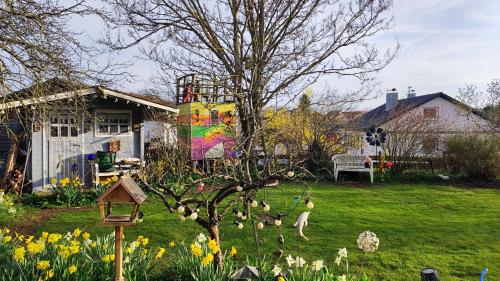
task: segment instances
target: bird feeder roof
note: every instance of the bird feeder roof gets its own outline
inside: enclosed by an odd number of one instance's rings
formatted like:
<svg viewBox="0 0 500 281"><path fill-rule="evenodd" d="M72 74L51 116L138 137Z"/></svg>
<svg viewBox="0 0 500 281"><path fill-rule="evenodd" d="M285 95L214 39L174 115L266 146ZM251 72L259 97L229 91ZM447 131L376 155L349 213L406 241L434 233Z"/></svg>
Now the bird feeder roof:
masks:
<svg viewBox="0 0 500 281"><path fill-rule="evenodd" d="M147 196L137 184L129 175L123 176L98 198L97 197L97 202L133 202L137 204L142 204L145 200Z"/></svg>
<svg viewBox="0 0 500 281"><path fill-rule="evenodd" d="M260 277L259 270L256 268L252 266L245 265L236 271L232 276L233 280L252 280Z"/></svg>

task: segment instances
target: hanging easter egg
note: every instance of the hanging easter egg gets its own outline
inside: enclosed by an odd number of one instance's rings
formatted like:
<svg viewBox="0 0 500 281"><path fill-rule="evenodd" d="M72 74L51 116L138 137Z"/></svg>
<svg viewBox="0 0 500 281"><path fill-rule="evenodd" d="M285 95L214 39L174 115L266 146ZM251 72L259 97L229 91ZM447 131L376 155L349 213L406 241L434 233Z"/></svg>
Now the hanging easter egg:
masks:
<svg viewBox="0 0 500 281"><path fill-rule="evenodd" d="M266 212L270 211L270 205L266 204L265 205L263 209L264 212Z"/></svg>
<svg viewBox="0 0 500 281"><path fill-rule="evenodd" d="M243 228L243 224L241 222L237 221L234 222L234 223L237 227L237 228L241 230Z"/></svg>
<svg viewBox="0 0 500 281"><path fill-rule="evenodd" d="M260 221L257 225L257 227L260 231L261 230L264 228L264 224L261 222Z"/></svg>
<svg viewBox="0 0 500 281"><path fill-rule="evenodd" d="M247 216L246 215L242 215L240 218L243 220L246 220L247 218Z"/></svg>
<svg viewBox="0 0 500 281"><path fill-rule="evenodd" d="M182 205L181 205L177 208L177 212L180 213L184 213L185 211L185 207Z"/></svg>
<svg viewBox="0 0 500 281"><path fill-rule="evenodd" d="M314 203L311 201L309 201L309 203L308 201L306 205L308 209L310 209L314 208Z"/></svg>
<svg viewBox="0 0 500 281"><path fill-rule="evenodd" d="M241 218L243 214L241 213L243 212L237 211L236 216L239 218Z"/></svg>
<svg viewBox="0 0 500 281"><path fill-rule="evenodd" d="M201 193L202 191L203 193L204 187L204 183L200 182L199 182L197 187L197 191Z"/></svg>
<svg viewBox="0 0 500 281"><path fill-rule="evenodd" d="M185 216L184 215L180 215L179 218L180 221L182 222L186 220Z"/></svg>
<svg viewBox="0 0 500 281"><path fill-rule="evenodd" d="M192 212L194 213L191 213L190 217L192 220L196 220L198 217L198 213L196 212Z"/></svg>
<svg viewBox="0 0 500 281"><path fill-rule="evenodd" d="M254 208L258 206L258 202L256 200L252 200L251 204L249 205Z"/></svg>
<svg viewBox="0 0 500 281"><path fill-rule="evenodd" d="M243 186L242 188L239 184L236 188L237 191L239 192L243 191Z"/></svg>
<svg viewBox="0 0 500 281"><path fill-rule="evenodd" d="M289 171L287 174L287 176L291 178L292 177L294 176L294 172L293 171Z"/></svg>
<svg viewBox="0 0 500 281"><path fill-rule="evenodd" d="M276 219L274 222L275 225L277 226L281 226L282 222L281 219Z"/></svg>

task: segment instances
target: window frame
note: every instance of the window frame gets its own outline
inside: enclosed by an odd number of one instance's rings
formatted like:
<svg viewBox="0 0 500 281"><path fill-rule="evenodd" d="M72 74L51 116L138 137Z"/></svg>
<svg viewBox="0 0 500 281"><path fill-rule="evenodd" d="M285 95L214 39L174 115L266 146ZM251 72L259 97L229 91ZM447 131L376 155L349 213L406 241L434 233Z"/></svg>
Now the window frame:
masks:
<svg viewBox="0 0 500 281"><path fill-rule="evenodd" d="M94 133L95 137L106 137L127 136L132 136L133 131L132 124L132 111L130 110L111 110L99 109L95 111L94 116ZM109 120L107 124L108 128L108 133L100 133L99 131L98 116L99 115L101 114L111 115L116 114L128 114L129 118L128 119L128 131L125 133L109 133L109 125L110 127ZM118 128L123 125L119 121L117 124Z"/></svg>
<svg viewBox="0 0 500 281"><path fill-rule="evenodd" d="M423 118L428 120L432 120L440 118L439 117L439 107L424 107L422 112L423 114ZM426 110L435 110L435 116L433 117L427 117L425 113Z"/></svg>
<svg viewBox="0 0 500 281"><path fill-rule="evenodd" d="M48 137L51 139L77 139L82 136L81 125L81 121L75 114L67 113L56 113L54 118L58 119L56 123L52 123L52 117L48 117ZM68 128L67 136L61 136L62 127ZM61 123L61 116L67 116L68 123ZM52 129L53 127L57 128L57 136L52 136ZM77 132L76 136L72 136L71 133L72 128L76 128ZM71 123L72 120L75 120L75 123Z"/></svg>

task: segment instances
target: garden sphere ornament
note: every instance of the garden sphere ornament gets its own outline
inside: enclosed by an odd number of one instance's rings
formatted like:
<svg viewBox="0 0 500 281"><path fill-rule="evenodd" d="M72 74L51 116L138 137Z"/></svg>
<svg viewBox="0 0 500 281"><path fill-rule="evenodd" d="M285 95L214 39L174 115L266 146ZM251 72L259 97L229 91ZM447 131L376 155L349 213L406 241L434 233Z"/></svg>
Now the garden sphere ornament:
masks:
<svg viewBox="0 0 500 281"><path fill-rule="evenodd" d="M234 222L234 223L237 227L239 230L243 229L243 224L241 222L237 221Z"/></svg>
<svg viewBox="0 0 500 281"><path fill-rule="evenodd" d="M274 222L275 225L279 227L279 225L280 227L282 223L281 219L276 219Z"/></svg>
<svg viewBox="0 0 500 281"><path fill-rule="evenodd" d="M236 188L237 191L239 192L243 191L243 186L242 188L239 184Z"/></svg>
<svg viewBox="0 0 500 281"><path fill-rule="evenodd" d="M306 200L306 206L308 209L312 209L314 208L314 204L309 198L307 199Z"/></svg>
<svg viewBox="0 0 500 281"><path fill-rule="evenodd" d="M270 211L270 208L269 203L268 205L265 201L261 201L261 204L263 208L263 211L266 212Z"/></svg>
<svg viewBox="0 0 500 281"><path fill-rule="evenodd" d="M180 221L182 222L186 220L186 217L184 215L180 215L179 218Z"/></svg>
<svg viewBox="0 0 500 281"><path fill-rule="evenodd" d="M293 171L289 171L287 174L287 176L291 178L292 177L294 177L294 172Z"/></svg>
<svg viewBox="0 0 500 281"><path fill-rule="evenodd" d="M264 224L261 222L260 221L257 225L257 227L260 231L261 230L264 228Z"/></svg>

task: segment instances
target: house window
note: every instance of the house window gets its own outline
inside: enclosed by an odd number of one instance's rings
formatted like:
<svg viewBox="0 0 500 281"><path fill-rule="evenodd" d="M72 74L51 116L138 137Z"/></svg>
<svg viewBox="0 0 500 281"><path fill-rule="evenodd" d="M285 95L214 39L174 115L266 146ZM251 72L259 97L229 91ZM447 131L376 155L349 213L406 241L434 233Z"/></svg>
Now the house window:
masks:
<svg viewBox="0 0 500 281"><path fill-rule="evenodd" d="M78 119L74 116L67 114L59 114L54 116L49 119L50 125L50 137L55 138L69 138L69 137L73 138L78 137L79 131L79 126Z"/></svg>
<svg viewBox="0 0 500 281"><path fill-rule="evenodd" d="M422 152L425 154L434 154L438 146L438 141L437 137L433 136L429 136L425 138L424 139L422 145Z"/></svg>
<svg viewBox="0 0 500 281"><path fill-rule="evenodd" d="M434 108L424 108L423 110L423 114L425 119L434 119L438 118L438 108L436 107L432 107Z"/></svg>
<svg viewBox="0 0 500 281"><path fill-rule="evenodd" d="M97 112L96 115L96 129L98 135L118 135L129 134L131 131L131 112L117 112L113 113L103 112Z"/></svg>

